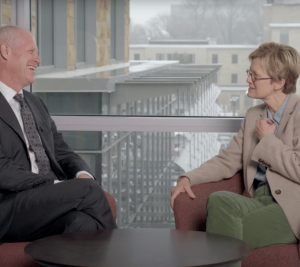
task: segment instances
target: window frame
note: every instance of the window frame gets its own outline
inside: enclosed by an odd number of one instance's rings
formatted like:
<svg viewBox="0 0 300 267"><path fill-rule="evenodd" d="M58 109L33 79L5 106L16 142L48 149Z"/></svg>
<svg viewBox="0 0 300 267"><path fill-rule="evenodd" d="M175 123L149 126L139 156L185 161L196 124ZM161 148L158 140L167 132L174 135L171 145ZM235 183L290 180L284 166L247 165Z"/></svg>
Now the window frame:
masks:
<svg viewBox="0 0 300 267"><path fill-rule="evenodd" d="M232 73L231 76L231 84L238 84L238 74L236 73Z"/></svg>
<svg viewBox="0 0 300 267"><path fill-rule="evenodd" d="M140 59L140 53L134 53L134 60L141 60ZM138 59L137 58L138 56Z"/></svg>
<svg viewBox="0 0 300 267"><path fill-rule="evenodd" d="M212 64L218 64L218 54L212 54Z"/></svg>
<svg viewBox="0 0 300 267"><path fill-rule="evenodd" d="M244 118L242 117L158 117L150 116L152 117L142 116L141 117L135 116L51 116L55 122L59 131L134 131L157 132L238 132L241 124Z"/></svg>
<svg viewBox="0 0 300 267"><path fill-rule="evenodd" d="M234 64L238 64L238 54L232 54L232 59L231 63Z"/></svg>
<svg viewBox="0 0 300 267"><path fill-rule="evenodd" d="M78 49L77 51L78 45L78 1L80 0L75 0L74 20L74 33L75 39L76 57L76 62L75 64L76 68L81 67L86 65L86 48L85 37L84 40L83 44L84 56L83 54L84 61L78 61ZM84 30L84 34L86 31L86 1L84 0L82 0L84 8L83 12Z"/></svg>
<svg viewBox="0 0 300 267"><path fill-rule="evenodd" d="M163 53L156 53L156 60L165 60L165 54Z"/></svg>
<svg viewBox="0 0 300 267"><path fill-rule="evenodd" d="M280 31L280 35L279 39L280 38L279 42L280 44L284 44L289 45L290 40L289 35L289 31L287 30L282 30Z"/></svg>

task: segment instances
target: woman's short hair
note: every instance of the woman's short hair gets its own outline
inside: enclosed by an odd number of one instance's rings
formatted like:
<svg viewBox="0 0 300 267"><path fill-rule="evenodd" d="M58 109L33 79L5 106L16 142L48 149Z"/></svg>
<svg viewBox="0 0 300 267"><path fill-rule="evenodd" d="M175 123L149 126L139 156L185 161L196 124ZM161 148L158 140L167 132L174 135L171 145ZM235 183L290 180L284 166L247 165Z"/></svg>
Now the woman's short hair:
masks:
<svg viewBox="0 0 300 267"><path fill-rule="evenodd" d="M285 82L283 93L288 94L296 92L296 83L300 73L300 57L298 52L292 47L288 45L271 42L267 42L261 44L257 49L250 54L248 58L251 61L256 58L260 58L262 60L262 64L265 69L267 73L274 81L278 81L284 78Z"/></svg>

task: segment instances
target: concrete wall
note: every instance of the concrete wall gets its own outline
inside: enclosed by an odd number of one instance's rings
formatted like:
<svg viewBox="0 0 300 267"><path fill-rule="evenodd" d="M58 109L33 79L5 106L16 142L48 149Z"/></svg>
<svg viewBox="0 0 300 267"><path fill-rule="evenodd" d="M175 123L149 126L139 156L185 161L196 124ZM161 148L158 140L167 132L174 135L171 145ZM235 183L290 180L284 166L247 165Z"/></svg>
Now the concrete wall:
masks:
<svg viewBox="0 0 300 267"><path fill-rule="evenodd" d="M1 26L6 26L11 25L11 17L12 19L11 10L11 0L1 0Z"/></svg>
<svg viewBox="0 0 300 267"><path fill-rule="evenodd" d="M110 10L110 0L97 0L97 37L96 35L97 43L97 66L101 66L110 64Z"/></svg>
<svg viewBox="0 0 300 267"><path fill-rule="evenodd" d="M300 21L300 15L299 17L300 11L300 6L299 4L289 5L279 5L275 4L277 5L267 5L265 6L265 10L264 17L266 25L266 27L268 23L299 23Z"/></svg>
<svg viewBox="0 0 300 267"><path fill-rule="evenodd" d="M250 63L248 59L248 55L254 50L253 48L237 49L219 49L207 49L208 53L207 54L207 64L212 64L212 55L217 53L218 57L218 63L222 64L221 73L219 77L219 86L227 86L231 85L238 86L247 86L246 77L247 79L246 73L246 69L250 68ZM232 64L232 55L237 53L238 57L238 64ZM237 74L238 79L236 84L231 82L231 74Z"/></svg>

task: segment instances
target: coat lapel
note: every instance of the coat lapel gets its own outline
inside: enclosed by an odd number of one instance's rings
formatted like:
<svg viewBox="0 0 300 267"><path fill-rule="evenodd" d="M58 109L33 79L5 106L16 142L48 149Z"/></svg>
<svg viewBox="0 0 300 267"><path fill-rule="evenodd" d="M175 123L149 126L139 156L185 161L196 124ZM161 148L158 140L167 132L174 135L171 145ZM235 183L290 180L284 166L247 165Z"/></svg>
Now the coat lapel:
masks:
<svg viewBox="0 0 300 267"><path fill-rule="evenodd" d="M260 113L259 116L256 120L254 131L251 144L250 152L249 156L250 158L255 148L259 141L259 140L256 133L256 128L259 123L264 119L267 118L267 112L266 105Z"/></svg>
<svg viewBox="0 0 300 267"><path fill-rule="evenodd" d="M0 91L0 118L16 132L26 145L23 133L20 125L15 115L15 114L9 104L4 97Z"/></svg>
<svg viewBox="0 0 300 267"><path fill-rule="evenodd" d="M291 94L286 106L283 113L280 124L277 131L276 136L277 138L281 139L282 134L290 118L290 117L294 110L297 102L299 98L296 94Z"/></svg>
<svg viewBox="0 0 300 267"><path fill-rule="evenodd" d="M259 141L256 134L256 127L259 122L264 119L267 118L267 110L265 105L262 110L259 114L257 119L256 120L255 126L252 138L247 168L247 187L248 191L252 196L254 192L252 188L253 183L255 174L257 170L257 165L259 164L251 160L251 158L254 150ZM290 117L294 110L297 102L300 98L295 94L291 94L287 104L284 110L284 111L276 136L277 138L281 139L282 134L290 118Z"/></svg>
<svg viewBox="0 0 300 267"><path fill-rule="evenodd" d="M262 120L266 118L267 116L267 111L266 106L263 106L263 108L261 112L259 114L256 120L254 129L252 137L250 150L249 153L247 171L247 188L251 195L252 190L251 189L254 179L255 174L257 170L257 163L253 161L251 161L251 158L254 150L259 141L257 136L256 133L256 128L258 124Z"/></svg>

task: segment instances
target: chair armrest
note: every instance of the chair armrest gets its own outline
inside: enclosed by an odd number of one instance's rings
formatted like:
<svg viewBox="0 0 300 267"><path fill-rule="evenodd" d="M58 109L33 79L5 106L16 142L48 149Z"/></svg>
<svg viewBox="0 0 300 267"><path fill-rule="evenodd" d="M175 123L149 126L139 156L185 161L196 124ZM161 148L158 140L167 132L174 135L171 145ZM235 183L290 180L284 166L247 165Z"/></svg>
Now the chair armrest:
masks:
<svg viewBox="0 0 300 267"><path fill-rule="evenodd" d="M105 194L110 206L112 213L113 216L116 221L117 215L117 211L116 213L117 208L115 198L107 192L105 190L104 192Z"/></svg>
<svg viewBox="0 0 300 267"><path fill-rule="evenodd" d="M175 199L174 208L174 213L176 229L185 230L206 231L206 203L209 195L214 192L219 191L228 191L233 192L238 194L242 194L244 189L243 184L241 172L237 172L232 178L224 180L217 182L208 183L204 184L200 184L192 186L192 190L196 197L195 199L191 199L186 193L182 193Z"/></svg>

